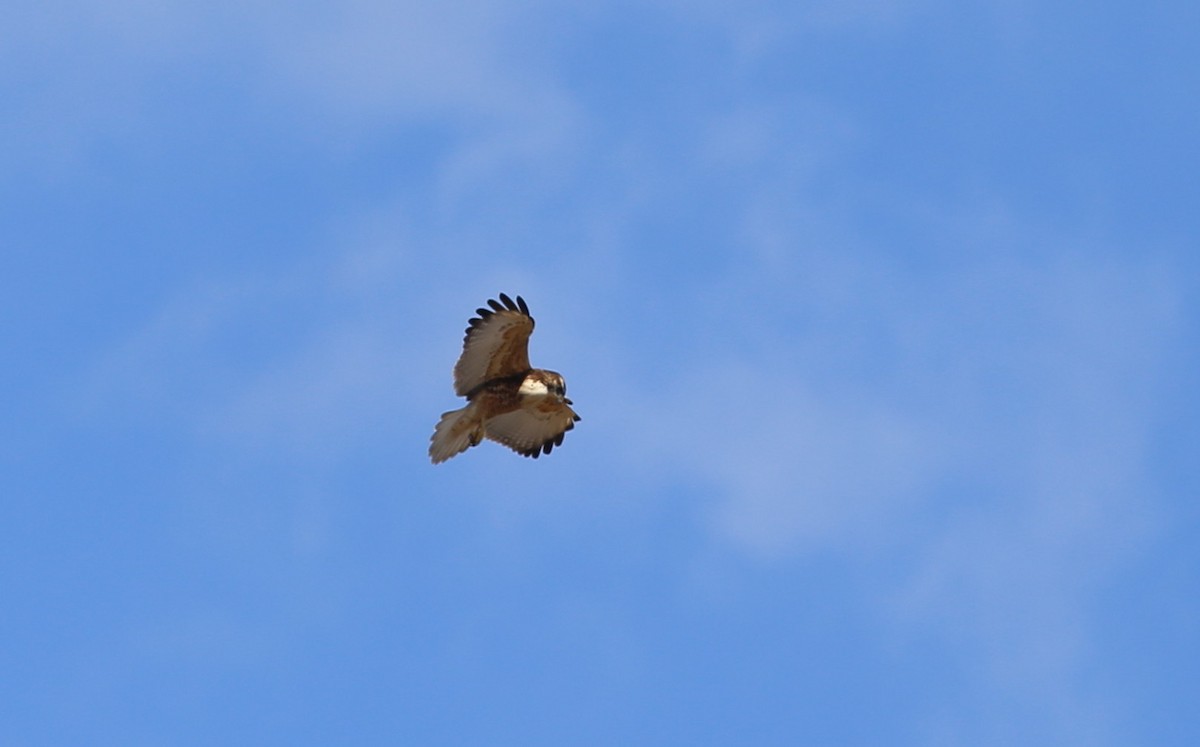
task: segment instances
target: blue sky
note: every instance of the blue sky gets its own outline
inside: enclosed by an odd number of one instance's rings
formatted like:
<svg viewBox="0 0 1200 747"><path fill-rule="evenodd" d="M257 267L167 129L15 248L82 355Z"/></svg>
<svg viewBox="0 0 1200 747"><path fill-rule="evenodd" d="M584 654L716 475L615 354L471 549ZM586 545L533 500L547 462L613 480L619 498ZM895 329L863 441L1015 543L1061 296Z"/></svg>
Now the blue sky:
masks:
<svg viewBox="0 0 1200 747"><path fill-rule="evenodd" d="M0 328L6 352L0 458L0 744L611 744L1184 745L1200 740L1200 576L1197 429L1200 70L1195 3L942 2L938 0L553 2L105 2L9 2L0 13ZM564 373L583 421L551 456L532 462L489 443L434 468L425 452L438 413L457 406L449 376L471 311L501 291L525 296L538 323L532 362Z"/></svg>

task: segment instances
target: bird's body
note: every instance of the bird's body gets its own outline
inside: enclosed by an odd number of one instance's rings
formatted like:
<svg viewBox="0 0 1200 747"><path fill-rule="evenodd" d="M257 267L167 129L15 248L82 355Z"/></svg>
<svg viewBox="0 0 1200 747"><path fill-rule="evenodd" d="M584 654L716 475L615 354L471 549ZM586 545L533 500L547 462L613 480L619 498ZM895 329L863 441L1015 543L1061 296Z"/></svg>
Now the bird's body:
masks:
<svg viewBox="0 0 1200 747"><path fill-rule="evenodd" d="M528 357L528 340L534 328L534 321L524 300L519 295L515 302L505 294L499 294L500 301L489 300L490 309L480 308L466 330L463 352L454 368L455 393L468 399L466 407L443 414L431 439L429 454L434 463L441 463L489 437L523 455L535 458L561 444L566 431L571 430L580 417L573 411L562 376L555 372L531 367Z"/></svg>

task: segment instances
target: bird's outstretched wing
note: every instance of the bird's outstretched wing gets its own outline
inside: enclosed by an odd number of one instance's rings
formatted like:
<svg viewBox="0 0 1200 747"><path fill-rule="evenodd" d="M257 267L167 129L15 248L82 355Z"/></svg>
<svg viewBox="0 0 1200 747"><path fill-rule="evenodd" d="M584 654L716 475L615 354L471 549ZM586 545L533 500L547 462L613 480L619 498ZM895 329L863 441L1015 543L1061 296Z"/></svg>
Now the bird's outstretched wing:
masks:
<svg viewBox="0 0 1200 747"><path fill-rule="evenodd" d="M534 321L524 300L518 295L515 302L505 294L501 293L498 300L488 300L489 308L476 309L478 316L470 319L465 334L463 351L454 369L454 385L456 396L467 396L488 381L524 373L530 369L528 353L528 340L534 328Z"/></svg>
<svg viewBox="0 0 1200 747"><path fill-rule="evenodd" d="M558 401L543 399L518 410L491 418L485 424L485 436L506 446L524 456L536 458L542 454L549 454L555 446L561 445L566 432L574 428L574 424L581 419L570 406L569 400Z"/></svg>

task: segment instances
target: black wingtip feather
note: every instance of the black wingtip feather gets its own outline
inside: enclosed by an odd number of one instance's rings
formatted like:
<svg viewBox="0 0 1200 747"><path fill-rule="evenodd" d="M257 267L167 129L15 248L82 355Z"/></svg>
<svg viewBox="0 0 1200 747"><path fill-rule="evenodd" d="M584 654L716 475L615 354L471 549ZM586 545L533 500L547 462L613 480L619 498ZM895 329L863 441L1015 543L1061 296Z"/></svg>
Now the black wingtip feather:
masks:
<svg viewBox="0 0 1200 747"><path fill-rule="evenodd" d="M518 295L515 300L505 293L498 294L499 301L489 300L488 304L497 311L506 310L516 311L528 317L532 318L527 304L522 296Z"/></svg>

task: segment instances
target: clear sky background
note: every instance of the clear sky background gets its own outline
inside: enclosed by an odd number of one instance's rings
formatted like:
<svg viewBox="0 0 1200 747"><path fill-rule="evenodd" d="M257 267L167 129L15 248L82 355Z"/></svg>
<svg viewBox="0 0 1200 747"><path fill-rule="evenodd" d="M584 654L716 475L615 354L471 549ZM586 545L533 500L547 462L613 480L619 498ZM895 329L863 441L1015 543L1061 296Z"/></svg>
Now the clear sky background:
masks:
<svg viewBox="0 0 1200 747"><path fill-rule="evenodd" d="M479 744L1187 745L1200 743L1200 396L1200 176L1198 3L898 0L565 2L542 0L300 3L16 0L0 8L0 380L0 745ZM564 374L583 422L550 457L527 461L490 442L435 468L425 453L437 415L456 406L450 373L472 310L501 291L525 296L538 322L531 359Z"/></svg>

